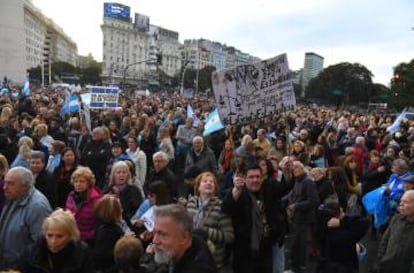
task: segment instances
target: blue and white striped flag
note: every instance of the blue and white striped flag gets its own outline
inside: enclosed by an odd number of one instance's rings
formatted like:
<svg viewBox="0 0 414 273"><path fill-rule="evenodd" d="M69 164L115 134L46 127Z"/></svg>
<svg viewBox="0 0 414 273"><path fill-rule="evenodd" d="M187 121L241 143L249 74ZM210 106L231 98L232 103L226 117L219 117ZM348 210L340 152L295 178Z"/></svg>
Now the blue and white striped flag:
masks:
<svg viewBox="0 0 414 273"><path fill-rule="evenodd" d="M390 126L386 129L390 134L394 134L395 133L399 130L401 122L405 120L408 113L406 110L405 108L395 120L391 126Z"/></svg>
<svg viewBox="0 0 414 273"><path fill-rule="evenodd" d="M193 125L193 127L197 127L199 125L200 121L200 120L196 115L194 112L192 107L190 106L192 105L187 105L187 117L192 118L194 122Z"/></svg>
<svg viewBox="0 0 414 273"><path fill-rule="evenodd" d="M211 112L206 120L203 136L206 136L212 133L224 128L224 127L219 117L217 108L212 112Z"/></svg>
<svg viewBox="0 0 414 273"><path fill-rule="evenodd" d="M31 90L30 89L30 81L29 76L26 76L26 78L23 89L23 93L27 96L30 95Z"/></svg>
<svg viewBox="0 0 414 273"><path fill-rule="evenodd" d="M79 110L79 107L80 103L77 96L70 96L69 103L69 108L67 102L68 101L64 101L62 107L61 114L63 115L68 114L71 112L75 112ZM91 98L91 94L90 93L86 93L81 95L82 102L87 105L90 105Z"/></svg>

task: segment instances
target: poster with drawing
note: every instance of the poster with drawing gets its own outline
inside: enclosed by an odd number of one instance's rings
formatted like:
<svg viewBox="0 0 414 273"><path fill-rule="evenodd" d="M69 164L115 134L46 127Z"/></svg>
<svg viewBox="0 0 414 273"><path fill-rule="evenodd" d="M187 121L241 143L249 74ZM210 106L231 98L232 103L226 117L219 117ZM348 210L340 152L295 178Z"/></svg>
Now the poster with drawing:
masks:
<svg viewBox="0 0 414 273"><path fill-rule="evenodd" d="M244 123L267 116L289 111L294 109L296 101L286 53L257 63L247 64L228 69L213 72L212 77L212 84L217 107L221 121L226 125L240 123Z"/></svg>

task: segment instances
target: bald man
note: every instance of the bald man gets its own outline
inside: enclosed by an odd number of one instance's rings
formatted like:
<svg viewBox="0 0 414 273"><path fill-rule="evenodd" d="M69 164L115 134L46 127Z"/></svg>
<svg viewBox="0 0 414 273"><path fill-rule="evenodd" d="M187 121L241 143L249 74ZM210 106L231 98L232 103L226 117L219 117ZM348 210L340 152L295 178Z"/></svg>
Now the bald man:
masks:
<svg viewBox="0 0 414 273"><path fill-rule="evenodd" d="M390 224L383 237L379 247L378 256L378 272L381 273L392 272L405 273L414 272L414 190L408 190L403 194L398 208L400 213L395 215L392 219Z"/></svg>

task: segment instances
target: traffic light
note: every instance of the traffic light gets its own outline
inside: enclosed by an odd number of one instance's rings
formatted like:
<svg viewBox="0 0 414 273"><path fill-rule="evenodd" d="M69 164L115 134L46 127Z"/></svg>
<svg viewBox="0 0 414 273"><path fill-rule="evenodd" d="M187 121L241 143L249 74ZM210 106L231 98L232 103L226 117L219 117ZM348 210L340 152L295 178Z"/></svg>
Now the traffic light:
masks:
<svg viewBox="0 0 414 273"><path fill-rule="evenodd" d="M157 63L158 65L162 65L162 55L163 54L160 53L156 54L157 59Z"/></svg>

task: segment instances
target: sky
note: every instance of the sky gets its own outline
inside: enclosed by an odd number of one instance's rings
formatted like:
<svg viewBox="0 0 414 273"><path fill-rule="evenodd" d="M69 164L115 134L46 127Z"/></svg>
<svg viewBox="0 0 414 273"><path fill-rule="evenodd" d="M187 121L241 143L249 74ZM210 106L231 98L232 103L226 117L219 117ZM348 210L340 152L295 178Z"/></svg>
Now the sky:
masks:
<svg viewBox="0 0 414 273"><path fill-rule="evenodd" d="M211 0L207 1L189 0L120 0L116 2L131 7L131 16L136 12L149 16L151 24L179 32L179 40L202 38L228 45L262 59L270 58L287 52L290 69L297 70L303 67L305 52L314 52L324 57L324 67L342 62L358 63L363 65L374 74L373 81L388 85L393 73L393 68L402 62L410 62L414 57L414 1L410 0L256 0ZM77 44L79 54L84 55L91 53L97 61L102 61L102 33L100 26L103 21L103 0L31 0L35 5L65 31Z"/></svg>

